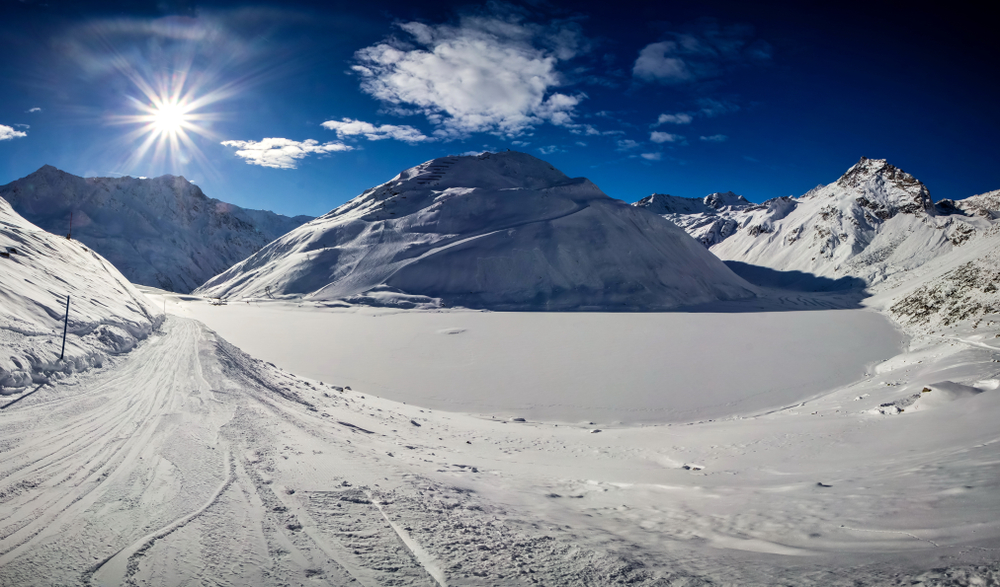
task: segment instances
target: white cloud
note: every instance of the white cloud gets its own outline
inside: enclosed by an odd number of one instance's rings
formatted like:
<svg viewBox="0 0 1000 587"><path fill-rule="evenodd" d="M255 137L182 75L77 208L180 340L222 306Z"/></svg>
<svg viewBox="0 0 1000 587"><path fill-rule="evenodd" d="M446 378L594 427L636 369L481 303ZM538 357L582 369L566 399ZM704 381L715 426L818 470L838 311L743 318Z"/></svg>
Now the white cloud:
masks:
<svg viewBox="0 0 1000 587"><path fill-rule="evenodd" d="M542 155L548 155L559 152L564 152L564 150L554 145L550 145L548 146L539 147L538 150Z"/></svg>
<svg viewBox="0 0 1000 587"><path fill-rule="evenodd" d="M681 135L657 131L653 131L650 136L650 140L655 143L663 143L667 142L674 143L682 143L685 137Z"/></svg>
<svg viewBox="0 0 1000 587"><path fill-rule="evenodd" d="M625 139L617 141L617 151L627 151L638 148L642 145L634 140L628 139Z"/></svg>
<svg viewBox="0 0 1000 587"><path fill-rule="evenodd" d="M0 141L5 140L10 140L16 138L26 137L28 135L24 132L16 130L12 127L0 124Z"/></svg>
<svg viewBox="0 0 1000 587"><path fill-rule="evenodd" d="M492 132L505 135L516 135L544 121L563 126L571 125L576 108L585 97L582 93L573 95L552 91L563 84L563 77L557 69L558 62L570 59L587 49L586 42L574 24L543 26L526 23L514 17L478 17L462 18L457 25L430 25L414 22L397 25L413 39L411 44L392 39L356 51L353 70L361 76L361 88L368 94L395 107L409 107L422 113L439 128L435 135L444 138L460 137L472 132Z"/></svg>
<svg viewBox="0 0 1000 587"><path fill-rule="evenodd" d="M771 57L771 47L765 41L752 41L753 31L751 27L740 25L721 27L712 20L700 22L686 31L669 33L666 40L652 43L641 49L633 67L633 76L646 81L654 81L666 84L679 84L719 76L730 66L747 63L768 61Z"/></svg>
<svg viewBox="0 0 1000 587"><path fill-rule="evenodd" d="M667 114L664 113L659 115L657 123L653 125L654 127L669 123L670 124L684 125L689 124L693 121L692 115L687 113Z"/></svg>
<svg viewBox="0 0 1000 587"><path fill-rule="evenodd" d="M296 169L296 161L315 153L325 153L354 150L351 146L340 143L329 142L324 144L312 139L298 141L282 138L266 138L260 141L246 141L236 140L222 141L222 145L238 148L236 155L245 159L247 163L267 167L283 169Z"/></svg>
<svg viewBox="0 0 1000 587"><path fill-rule="evenodd" d="M586 142L582 141L577 141L575 144L578 146L583 147L587 147L588 145Z"/></svg>
<svg viewBox="0 0 1000 587"><path fill-rule="evenodd" d="M41 112L42 110L42 108L38 107L33 107L26 112L31 113Z"/></svg>
<svg viewBox="0 0 1000 587"><path fill-rule="evenodd" d="M712 142L716 143L723 142L728 140L728 136L721 134L715 134L717 135L705 136L700 136L700 140L704 142Z"/></svg>
<svg viewBox="0 0 1000 587"><path fill-rule="evenodd" d="M642 49L633 67L633 76L650 81L654 80L666 83L677 83L692 80L694 76L684 59L672 55L677 49L677 43L670 41L649 44Z"/></svg>
<svg viewBox="0 0 1000 587"><path fill-rule="evenodd" d="M433 140L422 133L417 129L408 125L391 125L387 124L378 126L362 121L345 118L340 121L331 120L322 123L323 127L335 131L340 139L347 137L363 136L369 140L393 139L411 143L423 142Z"/></svg>
<svg viewBox="0 0 1000 587"><path fill-rule="evenodd" d="M652 152L650 153L642 153L640 156L644 159L651 161L658 161L662 160L662 153L658 152Z"/></svg>

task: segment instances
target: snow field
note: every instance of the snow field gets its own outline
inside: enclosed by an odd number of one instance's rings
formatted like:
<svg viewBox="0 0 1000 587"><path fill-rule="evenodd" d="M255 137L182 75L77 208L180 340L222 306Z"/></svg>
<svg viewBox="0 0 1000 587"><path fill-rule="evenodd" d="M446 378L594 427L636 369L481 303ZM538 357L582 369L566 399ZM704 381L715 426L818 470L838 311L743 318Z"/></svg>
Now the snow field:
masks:
<svg viewBox="0 0 1000 587"><path fill-rule="evenodd" d="M712 421L616 427L510 420L435 410L380 398L341 382L304 379L251 357L194 322L173 316L151 340L97 372L78 374L21 402L5 416L2 443L8 448L0 464L0 576L4 584L109 584L208 580L231 585L329 584L394 585L687 585L701 583L828 585L902 585L955 579L957 585L996 580L1000 529L995 422L1000 397L989 388L997 378L1000 348L981 331L952 331L948 340L927 341L878 365L868 377L782 410ZM894 416L873 409L945 380L982 388L982 392L922 407L936 388Z"/></svg>
<svg viewBox="0 0 1000 587"><path fill-rule="evenodd" d="M698 421L779 408L858 379L869 365L898 353L904 337L885 318L867 309L803 311L841 303L838 296L801 295L796 299L776 296L769 307L786 310L770 312L583 313L501 313L464 311L402 312L367 308L329 309L263 301L213 306L203 301L171 302L168 310L200 320L249 353L295 373L320 380L335 380L378 396L435 409L558 422L595 421L602 425ZM738 306L753 302L732 302L729 310Z"/></svg>

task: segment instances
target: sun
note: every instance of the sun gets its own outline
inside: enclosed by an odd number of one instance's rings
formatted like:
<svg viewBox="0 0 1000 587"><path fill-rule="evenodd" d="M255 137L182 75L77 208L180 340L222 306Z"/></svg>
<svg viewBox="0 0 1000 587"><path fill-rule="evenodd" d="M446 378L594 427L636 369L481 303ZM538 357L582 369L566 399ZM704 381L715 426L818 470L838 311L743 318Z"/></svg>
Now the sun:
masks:
<svg viewBox="0 0 1000 587"><path fill-rule="evenodd" d="M207 165L207 160L195 142L196 135L218 141L211 129L211 123L219 119L219 114L204 111L206 107L230 95L231 91L226 88L213 91L206 91L198 85L189 84L183 74L156 78L152 83L134 75L133 80L141 91L141 96L126 96L134 114L114 115L109 117L109 123L135 125L131 131L122 136L120 140L127 153L122 167L129 169L139 166L147 167L146 157L151 155L153 167L165 167L176 174L194 158Z"/></svg>
<svg viewBox="0 0 1000 587"><path fill-rule="evenodd" d="M156 105L150 115L152 124L156 132L163 134L176 134L189 124L187 113L181 105L176 103L162 103Z"/></svg>

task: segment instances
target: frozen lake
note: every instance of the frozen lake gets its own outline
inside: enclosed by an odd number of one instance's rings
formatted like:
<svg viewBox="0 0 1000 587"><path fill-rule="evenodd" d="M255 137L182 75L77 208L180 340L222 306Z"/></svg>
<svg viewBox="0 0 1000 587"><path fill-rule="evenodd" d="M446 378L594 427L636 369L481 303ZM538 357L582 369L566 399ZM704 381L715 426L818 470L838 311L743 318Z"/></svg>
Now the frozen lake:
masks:
<svg viewBox="0 0 1000 587"><path fill-rule="evenodd" d="M197 318L248 353L294 373L382 397L433 409L562 422L594 421L599 424L685 422L754 413L793 404L861 378L872 365L899 353L905 338L886 319L869 309L728 313L504 313L461 311L330 310L278 304L212 306L203 301L170 302L168 311Z"/></svg>

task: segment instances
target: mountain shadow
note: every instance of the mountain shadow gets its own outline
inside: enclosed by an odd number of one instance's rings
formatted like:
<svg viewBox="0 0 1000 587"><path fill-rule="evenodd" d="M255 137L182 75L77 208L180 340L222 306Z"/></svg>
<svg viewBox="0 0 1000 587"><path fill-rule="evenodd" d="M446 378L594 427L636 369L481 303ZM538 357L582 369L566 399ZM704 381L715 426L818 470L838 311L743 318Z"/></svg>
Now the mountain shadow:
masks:
<svg viewBox="0 0 1000 587"><path fill-rule="evenodd" d="M762 287L781 289L798 292L841 292L853 290L864 290L866 282L862 279L856 277L846 276L836 279L818 276L810 273L799 271L782 271L762 266L754 265L738 261L723 261L735 273L750 283Z"/></svg>
<svg viewBox="0 0 1000 587"><path fill-rule="evenodd" d="M714 302L689 306L677 310L682 312L711 313L783 312L858 309L864 307L861 302L869 295L865 288L867 282L857 277L828 278L801 271L783 271L736 261L725 261L726 265L735 273L752 284L761 288L760 296L750 299Z"/></svg>

